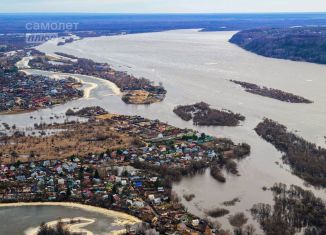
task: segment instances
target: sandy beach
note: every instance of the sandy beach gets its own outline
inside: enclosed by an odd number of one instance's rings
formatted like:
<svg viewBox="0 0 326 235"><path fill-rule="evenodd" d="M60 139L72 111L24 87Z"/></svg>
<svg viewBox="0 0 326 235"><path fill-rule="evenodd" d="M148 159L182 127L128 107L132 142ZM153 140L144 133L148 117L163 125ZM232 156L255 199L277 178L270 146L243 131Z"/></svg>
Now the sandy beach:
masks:
<svg viewBox="0 0 326 235"><path fill-rule="evenodd" d="M106 216L115 218L115 224L118 225L123 225L127 223L129 224L133 224L141 222L142 221L133 216L129 215L125 213L115 211L93 206L85 205L77 203L63 202L36 202L26 203L20 202L22 203L0 203L0 207L10 207L31 206L61 206L82 209L91 212L95 212L100 213Z"/></svg>
<svg viewBox="0 0 326 235"><path fill-rule="evenodd" d="M121 89L115 84L114 83L104 79L92 76L78 74L60 73L56 73L52 76L49 76L55 79L63 79L67 77L72 77L83 84L88 86L85 88L84 89L84 97L82 98L89 99L90 97L91 91L99 86L97 85L99 84L92 82L86 81L83 77L87 78L88 77L102 82L112 91L114 95L120 95L123 93L119 90ZM34 74L28 69L22 69L21 71L28 75Z"/></svg>
<svg viewBox="0 0 326 235"><path fill-rule="evenodd" d="M74 218L66 218L58 220L51 221L46 223L46 225L50 227L54 227L56 226L58 222L68 223L67 225L66 225L69 232L76 233L82 233L86 235L94 235L94 233L86 229L84 229L84 227L91 224L95 222L95 220L82 217L78 217ZM37 233L40 227L36 227L34 228L30 228L25 231L25 235L37 235ZM69 224L70 220L74 220L76 221L80 220L80 222L77 222L73 224Z"/></svg>

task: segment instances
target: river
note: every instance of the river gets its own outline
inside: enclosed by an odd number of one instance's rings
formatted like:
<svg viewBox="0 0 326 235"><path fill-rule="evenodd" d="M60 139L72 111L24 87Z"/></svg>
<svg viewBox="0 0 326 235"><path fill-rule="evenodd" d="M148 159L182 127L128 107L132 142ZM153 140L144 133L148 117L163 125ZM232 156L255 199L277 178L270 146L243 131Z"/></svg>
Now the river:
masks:
<svg viewBox="0 0 326 235"><path fill-rule="evenodd" d="M277 182L297 185L312 190L318 196L326 199L325 191L306 186L300 178L291 174L289 168L281 163L281 154L274 147L257 136L253 129L265 116L285 125L302 137L321 146L325 146L326 127L325 123L326 111L326 66L301 62L296 62L262 57L246 51L228 42L228 39L236 32L198 32L198 30L179 30L163 32L113 36L109 37L88 38L58 47L56 41L50 41L38 47L38 49L49 54L61 52L101 62L107 62L116 69L126 71L136 76L142 76L157 82L162 82L168 92L166 98L163 102L146 106L127 105L122 102L120 97L113 94L109 87L103 86L102 81L83 76L84 81L98 84L90 93L90 98L68 102L64 105L27 114L0 116L1 121L24 126L32 124L28 117L32 115L37 119L32 121L46 120L55 113L63 114L67 108L92 105L101 105L110 112L133 115L139 115L152 119L157 119L179 127L192 128L219 137L228 137L237 142L246 142L252 146L252 154L239 163L240 177L227 174L227 183L221 184L210 177L209 172L190 178L185 178L179 183L174 185L174 190L182 197L183 193L193 192L196 197L190 202L182 201L193 214L202 215L204 210L219 207L222 202L238 197L241 201L234 206L228 208L232 213L244 211L249 215L248 211L254 203L261 202L272 203L272 194L268 191L263 191L262 187L272 185ZM246 115L246 121L237 127L197 127L178 118L172 111L176 105L193 103L203 101L211 104L213 108L225 108ZM228 81L230 79L250 82L287 91L314 101L314 104L291 104L247 93L240 87ZM226 217L220 220L225 226L229 227Z"/></svg>

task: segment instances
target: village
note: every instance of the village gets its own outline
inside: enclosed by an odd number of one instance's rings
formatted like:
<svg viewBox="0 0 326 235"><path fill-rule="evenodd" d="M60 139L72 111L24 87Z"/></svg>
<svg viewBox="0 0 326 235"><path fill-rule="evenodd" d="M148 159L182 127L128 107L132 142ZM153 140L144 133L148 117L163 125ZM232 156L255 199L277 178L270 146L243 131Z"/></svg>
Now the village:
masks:
<svg viewBox="0 0 326 235"><path fill-rule="evenodd" d="M213 234L217 231L213 223L208 220L199 218L191 214L180 204L178 196L172 191L172 183L181 179L182 176L191 175L202 172L213 163L225 158L239 158L251 151L242 144L236 145L226 139L220 139L190 130L177 128L155 120L148 120L138 116L131 116L104 114L101 111L99 116L91 117L87 123L100 123L105 130L109 125L111 129L121 133L133 133L137 136L127 148L106 148L105 143L102 151L94 153L85 150L80 153L48 160L36 148L34 154L25 159L18 156L28 153L29 149L13 144L16 148L17 158L12 158L10 163L2 164L0 168L0 202L42 202L55 201L76 202L124 212L137 217L161 233L171 234L176 231L180 234ZM41 128L63 128L64 123L44 126ZM86 140L92 144L103 142L103 138L99 138L95 138ZM1 145L0 150L4 158L11 154ZM36 137L42 139L51 137ZM6 141L11 141L9 136ZM65 152L63 148L59 151ZM21 138L18 142L24 141Z"/></svg>
<svg viewBox="0 0 326 235"><path fill-rule="evenodd" d="M25 51L20 51L11 53L5 54L0 58L0 113L12 113L30 111L48 107L66 102L70 100L83 97L83 90L77 89L81 87L81 83L70 77L66 79L57 80L44 76L28 75L18 70L16 63L25 55Z"/></svg>

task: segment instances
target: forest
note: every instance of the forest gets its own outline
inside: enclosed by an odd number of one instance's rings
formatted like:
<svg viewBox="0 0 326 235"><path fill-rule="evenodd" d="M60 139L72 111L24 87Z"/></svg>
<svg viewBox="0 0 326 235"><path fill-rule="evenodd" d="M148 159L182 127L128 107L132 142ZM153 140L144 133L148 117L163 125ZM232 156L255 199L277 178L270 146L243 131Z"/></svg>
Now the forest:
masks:
<svg viewBox="0 0 326 235"><path fill-rule="evenodd" d="M293 235L299 233L306 235L321 235L326 234L326 210L325 203L322 199L315 197L311 191L304 190L298 186L292 185L289 187L282 183L278 183L269 189L273 192L274 198L274 205L272 206L268 204L259 203L254 205L251 210L253 216L260 224L266 235L276 235L274 234Z"/></svg>
<svg viewBox="0 0 326 235"><path fill-rule="evenodd" d="M268 57L293 60L294 61L303 61L321 64L326 64L326 49L325 45L326 41L326 27L292 27L290 28L266 28L246 30L240 32L234 35L230 40L230 42L235 44L244 49L260 55Z"/></svg>
<svg viewBox="0 0 326 235"><path fill-rule="evenodd" d="M258 124L255 129L256 133L268 142L275 146L275 148L284 153L283 158L284 162L290 165L294 173L309 183L315 186L319 186L326 187L326 149L319 147L288 131L286 127L272 120L268 119L264 119L264 121Z"/></svg>

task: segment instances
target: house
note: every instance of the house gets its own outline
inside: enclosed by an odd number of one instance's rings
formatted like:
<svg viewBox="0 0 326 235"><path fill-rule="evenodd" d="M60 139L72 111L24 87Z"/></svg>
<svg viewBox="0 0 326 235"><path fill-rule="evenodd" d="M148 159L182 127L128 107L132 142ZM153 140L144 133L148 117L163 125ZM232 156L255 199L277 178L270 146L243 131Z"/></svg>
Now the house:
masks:
<svg viewBox="0 0 326 235"><path fill-rule="evenodd" d="M164 192L164 188L162 187L158 187L157 190L159 192Z"/></svg>
<svg viewBox="0 0 326 235"><path fill-rule="evenodd" d="M197 227L195 226L199 226L199 221L200 223L199 219L194 219L196 220L192 220L192 226Z"/></svg>

